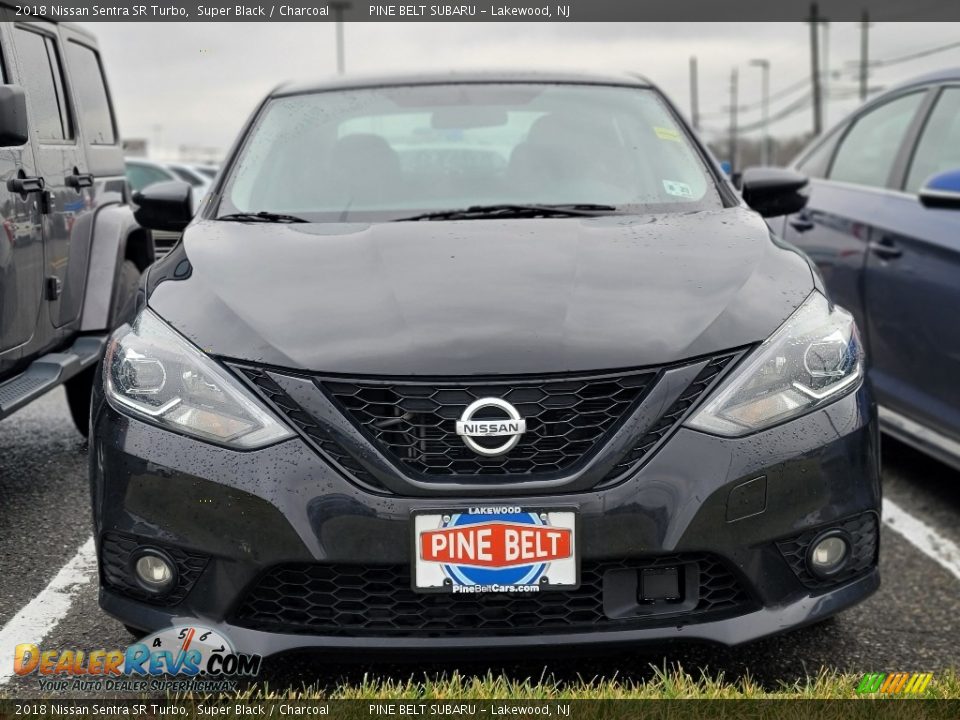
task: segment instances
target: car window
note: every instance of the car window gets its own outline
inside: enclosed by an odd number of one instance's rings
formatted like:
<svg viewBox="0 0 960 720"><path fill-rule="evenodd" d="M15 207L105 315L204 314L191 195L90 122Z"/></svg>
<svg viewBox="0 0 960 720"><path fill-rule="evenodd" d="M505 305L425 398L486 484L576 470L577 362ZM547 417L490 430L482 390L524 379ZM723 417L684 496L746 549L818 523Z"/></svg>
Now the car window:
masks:
<svg viewBox="0 0 960 720"><path fill-rule="evenodd" d="M661 98L654 91L642 88L568 84L490 84L478 83L374 88L312 93L272 99L261 114L231 172L220 213L267 211L293 213L315 221L390 220L415 214L493 204L604 204L625 212L682 211L724 207L718 191L701 158Z"/></svg>
<svg viewBox="0 0 960 720"><path fill-rule="evenodd" d="M915 193L919 191L927 179L936 174L952 170L960 170L960 88L952 87L943 90L927 121L913 157L905 188L906 192Z"/></svg>
<svg viewBox="0 0 960 720"><path fill-rule="evenodd" d="M890 101L860 117L842 140L829 172L829 178L833 180L878 187L886 186L901 143L925 95L924 91L909 94Z"/></svg>
<svg viewBox="0 0 960 720"><path fill-rule="evenodd" d="M133 190L141 190L150 185L160 182L170 181L174 178L164 170L146 165L129 163L126 167L126 174L128 182Z"/></svg>
<svg viewBox="0 0 960 720"><path fill-rule="evenodd" d="M54 38L18 26L16 30L18 52L20 60L22 79L31 112L31 125L40 140L60 140L73 138L71 118L65 95L62 67Z"/></svg>
<svg viewBox="0 0 960 720"><path fill-rule="evenodd" d="M826 177L830 162L840 134L840 130L836 130L829 136L820 142L800 160L796 164L797 170L812 178L822 178Z"/></svg>
<svg viewBox="0 0 960 720"><path fill-rule="evenodd" d="M198 187L204 185L203 181L191 172L179 167L173 166L169 166L170 171L180 179L190 184L191 186Z"/></svg>
<svg viewBox="0 0 960 720"><path fill-rule="evenodd" d="M113 144L115 140L114 123L102 69L99 58L92 49L71 41L67 45L67 55L70 63L72 84L75 93L80 117L87 141L93 144Z"/></svg>

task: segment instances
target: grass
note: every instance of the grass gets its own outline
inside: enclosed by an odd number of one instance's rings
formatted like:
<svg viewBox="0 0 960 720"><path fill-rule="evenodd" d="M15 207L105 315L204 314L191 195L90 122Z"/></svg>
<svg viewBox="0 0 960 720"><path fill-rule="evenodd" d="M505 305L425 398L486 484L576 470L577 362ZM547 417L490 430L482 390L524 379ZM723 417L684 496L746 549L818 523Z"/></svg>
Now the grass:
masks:
<svg viewBox="0 0 960 720"><path fill-rule="evenodd" d="M623 681L616 679L585 679L572 683L560 683L548 677L519 680L503 675L474 676L457 673L439 677L411 678L406 680L382 679L367 676L359 684L340 686L330 690L307 685L299 688L274 689L267 686L253 686L238 693L238 700L297 700L304 699L327 700L473 700L478 699L532 700L645 699L804 699L808 700L874 698L878 695L858 695L855 691L862 676L823 669L815 675L793 684L782 684L775 688L766 688L748 676L731 681L704 673L693 675L680 667L656 668L652 678L646 681ZM921 697L925 699L960 699L960 673L956 669L934 674L933 680Z"/></svg>

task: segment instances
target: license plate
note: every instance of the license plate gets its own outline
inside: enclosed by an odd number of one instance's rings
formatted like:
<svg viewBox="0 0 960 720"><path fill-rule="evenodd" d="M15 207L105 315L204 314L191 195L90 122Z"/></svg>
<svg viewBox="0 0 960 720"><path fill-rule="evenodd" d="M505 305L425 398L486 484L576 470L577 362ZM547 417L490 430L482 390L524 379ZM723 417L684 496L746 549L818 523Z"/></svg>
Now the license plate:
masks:
<svg viewBox="0 0 960 720"><path fill-rule="evenodd" d="M456 594L495 593L527 593L555 589L573 589L579 586L577 512L569 508L545 509L522 507L475 507L438 511L434 509L413 512L413 590L420 592L440 592Z"/></svg>

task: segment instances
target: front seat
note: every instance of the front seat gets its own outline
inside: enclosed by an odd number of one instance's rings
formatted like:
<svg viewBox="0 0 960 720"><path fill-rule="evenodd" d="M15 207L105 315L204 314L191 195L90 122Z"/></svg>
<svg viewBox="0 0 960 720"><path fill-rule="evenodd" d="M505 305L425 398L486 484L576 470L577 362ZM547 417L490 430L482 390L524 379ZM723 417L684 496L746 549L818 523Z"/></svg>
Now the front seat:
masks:
<svg viewBox="0 0 960 720"><path fill-rule="evenodd" d="M556 203L569 202L609 202L611 191L616 197L622 190L616 186L624 174L621 159L614 155L618 142L598 124L579 121L552 113L538 118L531 126L526 139L515 147L511 154L507 175L511 188L525 199Z"/></svg>
<svg viewBox="0 0 960 720"><path fill-rule="evenodd" d="M369 208L383 207L396 197L401 186L402 176L398 155L381 136L368 133L358 133L344 136L337 141L331 151L327 172L327 180L332 189L335 204L344 210L352 207Z"/></svg>

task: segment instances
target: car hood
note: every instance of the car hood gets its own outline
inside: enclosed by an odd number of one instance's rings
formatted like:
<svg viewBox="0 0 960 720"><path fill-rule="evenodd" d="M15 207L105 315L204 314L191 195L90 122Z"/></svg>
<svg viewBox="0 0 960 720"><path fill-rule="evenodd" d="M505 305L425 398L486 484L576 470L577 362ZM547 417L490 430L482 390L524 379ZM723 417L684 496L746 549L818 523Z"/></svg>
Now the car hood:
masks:
<svg viewBox="0 0 960 720"><path fill-rule="evenodd" d="M371 224L266 224L199 221L188 227L180 247L155 266L148 287L150 306L190 340L212 355L289 368L332 373L391 375L442 375L544 373L660 365L762 341L801 303L815 285L809 265L798 252L777 242L759 216L740 208L684 214L582 218L408 222Z"/></svg>

